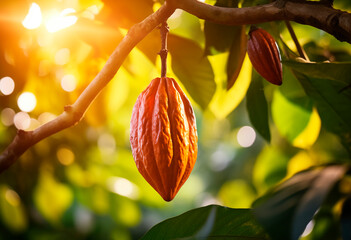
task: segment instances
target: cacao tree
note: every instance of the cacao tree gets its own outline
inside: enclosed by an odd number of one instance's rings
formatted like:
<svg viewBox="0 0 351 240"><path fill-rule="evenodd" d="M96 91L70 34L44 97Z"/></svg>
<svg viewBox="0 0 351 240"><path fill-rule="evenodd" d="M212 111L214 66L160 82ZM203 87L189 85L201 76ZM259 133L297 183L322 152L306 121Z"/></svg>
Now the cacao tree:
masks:
<svg viewBox="0 0 351 240"><path fill-rule="evenodd" d="M350 195L351 191L350 165L351 143L351 17L349 1L270 0L145 0L123 1L99 0L27 2L17 0L0 2L0 64L0 239L220 239L351 239Z"/></svg>

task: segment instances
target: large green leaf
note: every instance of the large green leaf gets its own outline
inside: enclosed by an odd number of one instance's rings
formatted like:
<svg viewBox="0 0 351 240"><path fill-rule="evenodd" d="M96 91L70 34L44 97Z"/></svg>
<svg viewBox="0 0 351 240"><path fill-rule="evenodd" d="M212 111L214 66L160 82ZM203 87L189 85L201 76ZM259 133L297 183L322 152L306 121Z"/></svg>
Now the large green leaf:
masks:
<svg viewBox="0 0 351 240"><path fill-rule="evenodd" d="M303 232L306 226L311 220L330 190L337 181L344 176L349 167L344 165L336 165L323 168L318 168L298 173L291 178L284 182L274 190L255 202L254 213L258 220L269 233L273 240L277 239L297 240Z"/></svg>
<svg viewBox="0 0 351 240"><path fill-rule="evenodd" d="M322 121L323 126L340 137L347 150L351 153L351 113L350 109L351 103L351 89L349 84L350 80L350 73L348 69L351 65L337 65L329 63L332 65L326 65L322 68L314 69L310 75L308 67L304 68L301 68L291 65L297 77L304 89L307 95L311 97L314 101ZM339 70L330 75L327 70L334 65ZM304 63L306 67L311 65ZM332 77L334 73L337 77Z"/></svg>
<svg viewBox="0 0 351 240"><path fill-rule="evenodd" d="M200 106L203 109L205 109L214 95L216 86L214 79L214 74L210 63L206 56L203 55L203 51L200 46L191 40L180 37L173 35L169 35L168 41L168 45L170 53L172 57L172 68L176 76L177 76L191 96Z"/></svg>
<svg viewBox="0 0 351 240"><path fill-rule="evenodd" d="M165 240L170 239L181 239L185 240L196 239L220 239L245 240L243 239L261 240L268 239L268 237L261 227L254 219L251 209L235 209L214 205L194 209L189 211L176 217L168 219L154 226L141 240L148 240L161 239Z"/></svg>
<svg viewBox="0 0 351 240"><path fill-rule="evenodd" d="M247 109L251 123L261 136L269 143L271 138L270 134L268 114L268 107L266 98L264 94L264 90L262 80L257 72L253 71L252 81L247 93L246 104L247 102Z"/></svg>
<svg viewBox="0 0 351 240"><path fill-rule="evenodd" d="M284 61L283 64L292 68L296 71L307 75L311 78L319 78L333 80L344 83L351 84L351 63L328 63L324 62L320 63L314 63L290 61Z"/></svg>

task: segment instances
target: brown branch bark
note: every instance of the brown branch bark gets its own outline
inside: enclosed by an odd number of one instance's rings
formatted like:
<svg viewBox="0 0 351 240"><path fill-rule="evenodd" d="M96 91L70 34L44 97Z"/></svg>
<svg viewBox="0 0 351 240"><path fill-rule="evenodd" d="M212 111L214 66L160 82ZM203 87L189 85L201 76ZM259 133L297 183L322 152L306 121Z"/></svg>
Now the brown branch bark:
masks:
<svg viewBox="0 0 351 240"><path fill-rule="evenodd" d="M351 14L346 12L334 9L332 7L314 2L294 2L279 0L273 3L260 6L245 8L225 8L213 6L193 0L167 0L159 10L148 17L143 21L133 26L125 37L112 54L99 74L93 80L83 92L74 104L65 107L64 112L55 119L41 126L33 131L25 131L19 130L17 134L8 147L4 150L0 156L0 173L6 169L11 165L30 147L45 138L51 135L76 124L81 120L90 105L116 73L129 53L136 45L140 41L157 26L166 21L176 8L180 8L200 18L223 24L234 25L252 24L273 21L286 20L313 26L334 35L337 39L351 43Z"/></svg>
<svg viewBox="0 0 351 240"><path fill-rule="evenodd" d="M174 2L178 8L180 8L198 17L199 18L215 22L220 24L233 25L254 24L273 21L287 20L288 21L294 21L298 23L312 26L328 32L340 41L345 41L351 44L351 14L347 12L335 9L319 2L314 2L308 1L302 2L294 1L278 0L272 3L264 5L244 8L226 8L213 6L193 0L167 0Z"/></svg>

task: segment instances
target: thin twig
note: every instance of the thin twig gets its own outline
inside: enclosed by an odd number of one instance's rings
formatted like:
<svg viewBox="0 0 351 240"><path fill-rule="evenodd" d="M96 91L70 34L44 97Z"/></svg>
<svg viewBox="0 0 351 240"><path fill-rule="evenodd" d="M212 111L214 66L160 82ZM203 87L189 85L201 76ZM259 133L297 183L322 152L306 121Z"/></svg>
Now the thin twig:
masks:
<svg viewBox="0 0 351 240"><path fill-rule="evenodd" d="M271 3L259 6L240 8L227 8L214 6L194 0L167 0L170 1L178 7L199 18L211 21L216 23L228 25L233 25L256 24L266 22L287 20L296 22L302 24L309 25L325 31L336 37L340 41L345 41L351 43L351 13L335 9L329 6L312 1L306 1L302 2L294 1L286 1L284 6L279 6L278 1Z"/></svg>
<svg viewBox="0 0 351 240"><path fill-rule="evenodd" d="M309 59L306 53L300 44L292 27L289 21L285 21L285 23L287 27L291 37L294 42L298 52L301 58L305 59L305 60L309 61Z"/></svg>
<svg viewBox="0 0 351 240"><path fill-rule="evenodd" d="M167 37L169 32L169 28L167 22L165 22L167 21L163 22L160 28L161 39L161 43L162 45L159 54L161 58L161 76L162 78L166 77L167 71L167 57L168 53L167 44Z"/></svg>

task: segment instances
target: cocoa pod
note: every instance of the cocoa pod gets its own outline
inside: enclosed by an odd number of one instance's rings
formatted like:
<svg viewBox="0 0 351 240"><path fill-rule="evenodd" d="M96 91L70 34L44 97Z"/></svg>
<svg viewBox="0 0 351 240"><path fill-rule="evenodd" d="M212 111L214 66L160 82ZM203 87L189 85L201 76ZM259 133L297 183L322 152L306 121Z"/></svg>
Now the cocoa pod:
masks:
<svg viewBox="0 0 351 240"><path fill-rule="evenodd" d="M268 81L273 84L278 85L282 85L282 67L280 55L276 42L270 34L264 30L259 28L251 28L249 35L247 50L249 58L253 66L260 75Z"/></svg>
<svg viewBox="0 0 351 240"><path fill-rule="evenodd" d="M143 92L139 96L134 106L132 114L131 123L130 141L133 155L138 170L145 179L161 196L166 201L171 201L188 178L194 166L197 156L197 136L196 121L193 109L188 99L174 79L173 78L155 78Z"/></svg>

